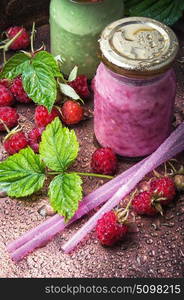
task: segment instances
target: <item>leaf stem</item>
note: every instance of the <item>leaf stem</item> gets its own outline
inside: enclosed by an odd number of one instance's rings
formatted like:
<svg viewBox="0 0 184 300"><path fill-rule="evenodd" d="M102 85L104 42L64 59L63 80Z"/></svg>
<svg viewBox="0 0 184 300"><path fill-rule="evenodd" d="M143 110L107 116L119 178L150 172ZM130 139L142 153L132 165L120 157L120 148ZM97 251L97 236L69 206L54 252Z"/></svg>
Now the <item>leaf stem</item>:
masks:
<svg viewBox="0 0 184 300"><path fill-rule="evenodd" d="M56 172L50 171L52 172L47 172L48 175L59 175L63 173L61 172Z"/></svg>
<svg viewBox="0 0 184 300"><path fill-rule="evenodd" d="M35 22L33 22L32 30L31 35L31 51L33 55L34 53L34 43L35 29Z"/></svg>
<svg viewBox="0 0 184 300"><path fill-rule="evenodd" d="M8 134L9 132L10 134L10 131L8 127L5 122L1 119L0 118L0 122L4 127Z"/></svg>
<svg viewBox="0 0 184 300"><path fill-rule="evenodd" d="M23 29L21 29L14 37L5 44L1 46L0 45L0 49L4 49L4 51L7 51L10 45L19 37L22 32Z"/></svg>
<svg viewBox="0 0 184 300"><path fill-rule="evenodd" d="M6 52L4 48L3 50L3 61L4 65L5 65L7 61L6 60Z"/></svg>
<svg viewBox="0 0 184 300"><path fill-rule="evenodd" d="M112 176L100 174L92 173L88 173L78 172L74 172L77 174L83 176L89 176L103 178L109 179L113 179L115 177Z"/></svg>
<svg viewBox="0 0 184 300"><path fill-rule="evenodd" d="M113 179L114 177L112 176L100 174L93 173L89 173L77 172L73 171L75 172L68 172L70 173L74 173L81 176L89 176L108 179ZM47 173L49 175L59 175L63 173L61 172L56 172L52 171Z"/></svg>

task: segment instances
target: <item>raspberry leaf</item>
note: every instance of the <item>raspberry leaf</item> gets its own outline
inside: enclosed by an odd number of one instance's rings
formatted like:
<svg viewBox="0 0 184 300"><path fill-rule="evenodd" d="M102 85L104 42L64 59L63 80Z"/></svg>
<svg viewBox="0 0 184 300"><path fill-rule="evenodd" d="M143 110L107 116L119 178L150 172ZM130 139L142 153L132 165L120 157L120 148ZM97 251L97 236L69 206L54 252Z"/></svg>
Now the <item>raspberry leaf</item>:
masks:
<svg viewBox="0 0 184 300"><path fill-rule="evenodd" d="M125 4L125 9L126 15L133 16L140 16L149 17L155 19L164 23L168 25L172 25L181 17L184 10L184 4L183 0L174 0L176 1L170 0L124 0Z"/></svg>
<svg viewBox="0 0 184 300"><path fill-rule="evenodd" d="M23 53L18 53L10 58L5 65L2 72L0 74L0 78L3 78L12 79L16 77L22 73L24 71L25 67L29 65L30 63L30 57L27 55Z"/></svg>
<svg viewBox="0 0 184 300"><path fill-rule="evenodd" d="M70 85L64 83L60 83L59 81L59 85L61 93L62 93L66 96L75 100L82 100L82 103L83 101L80 97Z"/></svg>
<svg viewBox="0 0 184 300"><path fill-rule="evenodd" d="M49 124L43 132L41 141L39 149L40 155L43 160L49 169L56 171L63 172L69 167L76 158L78 154L79 146L74 130L70 130L67 128L63 128L61 122L58 117Z"/></svg>
<svg viewBox="0 0 184 300"><path fill-rule="evenodd" d="M56 99L57 92L56 81L49 67L38 60L34 60L33 59L32 64L26 66L23 73L22 74L23 85L25 90L30 98L36 103L40 105L44 105L50 112Z"/></svg>
<svg viewBox="0 0 184 300"><path fill-rule="evenodd" d="M7 192L8 195L12 197L24 197L32 194L37 191L41 189L44 183L45 177L46 179L44 172L45 168L44 163L40 160L39 155L35 154L32 149L28 147L22 150L18 153L8 157L6 160L0 163L0 189Z"/></svg>
<svg viewBox="0 0 184 300"><path fill-rule="evenodd" d="M75 66L70 73L68 79L69 82L75 80L77 77L78 70L78 66Z"/></svg>
<svg viewBox="0 0 184 300"><path fill-rule="evenodd" d="M52 181L49 186L49 192L50 202L53 209L65 218L65 221L68 221L75 213L78 208L79 201L82 199L82 186L81 188L82 181L80 177L75 173L65 173L55 177Z"/></svg>
<svg viewBox="0 0 184 300"><path fill-rule="evenodd" d="M59 69L58 63L52 55L46 51L40 51L33 57L34 62L37 61L42 65L43 65L43 69L46 65L49 68L54 77L61 77L62 75Z"/></svg>
<svg viewBox="0 0 184 300"><path fill-rule="evenodd" d="M55 77L59 77L64 79L63 75L60 71L59 65L53 55L44 50L36 53L32 56L30 53L24 52L19 53L11 57L5 65L3 70L0 74L0 78L5 78L12 79L18 76L18 75L22 75L23 82L23 86L25 90L28 95L36 104L44 105L50 112L56 99L57 91L57 85Z"/></svg>

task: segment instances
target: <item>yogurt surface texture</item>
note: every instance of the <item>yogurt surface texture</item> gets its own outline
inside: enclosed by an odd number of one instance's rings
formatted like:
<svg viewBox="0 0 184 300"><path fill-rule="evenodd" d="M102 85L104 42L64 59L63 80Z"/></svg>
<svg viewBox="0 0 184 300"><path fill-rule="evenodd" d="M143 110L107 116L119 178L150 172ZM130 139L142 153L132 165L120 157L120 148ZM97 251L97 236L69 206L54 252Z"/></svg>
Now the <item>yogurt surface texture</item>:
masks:
<svg viewBox="0 0 184 300"><path fill-rule="evenodd" d="M137 157L147 155L151 153L167 138L171 131L171 124L172 120L176 89L176 82L174 70L168 70L165 74L153 79L145 80L132 80L116 74L109 70L105 65L101 63L98 69L94 82L94 98L95 102L94 119L94 127L95 135L101 146L112 148L117 154L128 157Z"/></svg>
<svg viewBox="0 0 184 300"><path fill-rule="evenodd" d="M94 129L96 137L101 146L112 148L118 155L129 157L141 157L151 154L167 138L171 131L176 91L176 81L175 74L171 66L178 49L178 44L176 36L171 29L157 21L147 18L140 18L135 17L118 20L106 27L102 33L100 41L100 46L102 57L102 61L98 68L96 75L93 81L94 95Z"/></svg>
<svg viewBox="0 0 184 300"><path fill-rule="evenodd" d="M104 0L100 2L87 3L78 1L64 0L51 0L50 9L50 19L51 41L51 51L54 56L59 55L64 59L63 70L64 74L68 75L74 66L78 65L80 74L85 74L90 80L94 75L100 61L98 57L98 40L103 29L110 23L122 17L123 15L123 0Z"/></svg>

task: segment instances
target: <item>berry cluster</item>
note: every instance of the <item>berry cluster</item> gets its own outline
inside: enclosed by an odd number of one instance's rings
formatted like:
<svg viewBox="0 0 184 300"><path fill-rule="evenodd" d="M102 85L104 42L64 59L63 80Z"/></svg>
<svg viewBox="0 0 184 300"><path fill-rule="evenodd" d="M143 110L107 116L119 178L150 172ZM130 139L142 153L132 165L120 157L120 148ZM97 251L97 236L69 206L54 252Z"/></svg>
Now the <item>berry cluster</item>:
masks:
<svg viewBox="0 0 184 300"><path fill-rule="evenodd" d="M40 105L36 107L34 119L35 121L35 127L27 135L21 130L16 128L11 131L9 130L18 125L19 116L15 108L11 107L17 102L27 104L33 102L26 92L23 85L22 77L21 75L11 80L5 78L0 80L0 131L8 131L8 134L5 138L3 144L5 149L10 155L15 153L29 145L35 152L39 152L39 144L41 139L41 135L44 129L55 117L59 117L66 125L72 125L76 124L82 120L84 116L84 111L82 106L77 102L71 99L66 98L60 107L54 107L50 113L45 106ZM31 39L25 28L20 26L14 26L9 28L5 32L9 44L9 49L14 51L26 49L31 43ZM88 87L87 77L84 75L79 75L73 80L67 82L76 92L81 98L87 98L90 94Z"/></svg>
<svg viewBox="0 0 184 300"><path fill-rule="evenodd" d="M16 101L22 103L27 103L25 104L32 102L32 101L27 95L24 89L21 76L18 77L11 81L4 79L0 80L0 107L7 106L12 106Z"/></svg>
<svg viewBox="0 0 184 300"><path fill-rule="evenodd" d="M4 140L3 145L7 153L11 155L28 146L28 140L24 132L20 129L16 128L11 131L9 130L18 125L19 115L17 112L16 108L10 107L17 102L25 103L29 103L33 101L27 96L27 95L24 89L21 76L20 76L11 81L5 78L0 80L0 131L7 131L8 133ZM7 28L6 33L7 39L11 40L13 38L19 33L20 33L18 37L9 45L9 49L14 50L26 49L30 44L30 38L25 28L18 26Z"/></svg>
<svg viewBox="0 0 184 300"><path fill-rule="evenodd" d="M153 178L147 182L147 184L144 183L145 190L138 191L136 190L134 195L131 200L131 203L129 207L136 214L141 215L154 216L159 213L163 214L162 206L163 208L173 201L176 195L176 190L181 187L181 177L182 175L175 175L174 179L170 177L165 175L158 178ZM102 245L109 246L113 245L124 238L128 232L129 227L128 226L127 218L122 221L119 217L118 211L113 210L103 215L101 219L97 221L96 232L97 236ZM179 184L177 186L175 178L179 178L178 176L180 176L180 180Z"/></svg>
<svg viewBox="0 0 184 300"><path fill-rule="evenodd" d="M11 131L9 130L18 125L19 116L16 110L16 108L12 107L17 102L25 104L31 103L32 99L27 94L23 86L22 77L19 76L12 80L4 79L0 79L0 131L9 131L3 142L4 147L8 154L12 155L25 147L30 146L35 152L39 152L39 144L41 139L41 135L44 129L55 117L59 117L67 125L72 125L76 124L82 120L84 115L83 107L77 102L71 99L66 99L60 107L54 107L50 113L45 106L40 105L36 107L34 119L35 121L35 127L27 135L21 130L16 128ZM7 39L10 40L18 35L14 41L9 45L9 49L14 50L26 49L30 44L30 37L25 28L18 26L7 28L6 33ZM86 98L90 95L88 87L87 78L85 75L78 75L76 79L68 83L78 94L82 98Z"/></svg>
<svg viewBox="0 0 184 300"><path fill-rule="evenodd" d="M8 133L4 140L3 145L8 154L11 155L16 153L20 150L28 146L29 144L28 140L25 134L22 130L18 129L14 129L11 131L9 130L18 125L19 115L16 108L12 107L16 102L27 103L33 102L27 95L23 87L22 80L20 76L11 81L6 79L0 79L0 131L7 131Z"/></svg>
<svg viewBox="0 0 184 300"><path fill-rule="evenodd" d="M10 155L15 153L29 145L35 152L39 152L39 144L41 140L41 135L45 127L54 120L55 117L60 117L65 123L69 125L78 123L83 117L83 109L80 104L71 100L67 100L61 108L55 107L49 112L45 107L40 105L36 107L35 112L35 117L34 115L35 123L36 127L31 130L28 134L28 138L23 132L18 129L18 133L16 130L9 131L11 129L16 126L17 126L19 117L16 108L8 106L4 106L0 107L0 131L8 131L8 134L5 138L5 140L3 144L5 149Z"/></svg>

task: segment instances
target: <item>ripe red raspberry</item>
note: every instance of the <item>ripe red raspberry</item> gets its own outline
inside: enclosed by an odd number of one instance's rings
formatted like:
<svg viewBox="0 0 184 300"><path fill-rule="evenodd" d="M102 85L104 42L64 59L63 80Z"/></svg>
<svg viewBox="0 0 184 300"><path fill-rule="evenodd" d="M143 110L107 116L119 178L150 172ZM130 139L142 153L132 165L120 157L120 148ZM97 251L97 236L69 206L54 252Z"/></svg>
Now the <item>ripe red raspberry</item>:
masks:
<svg viewBox="0 0 184 300"><path fill-rule="evenodd" d="M76 79L70 82L69 83L69 84L76 92L81 98L85 98L89 97L90 93L88 87L87 81L87 77L84 75L79 75Z"/></svg>
<svg viewBox="0 0 184 300"><path fill-rule="evenodd" d="M18 152L22 149L28 146L28 142L26 137L23 131L19 131L11 134L10 132L10 136L4 141L3 145L5 149L9 155L12 155Z"/></svg>
<svg viewBox="0 0 184 300"><path fill-rule="evenodd" d="M3 85L0 84L0 106L9 106L13 104L14 102L14 98L12 94L8 88Z"/></svg>
<svg viewBox="0 0 184 300"><path fill-rule="evenodd" d="M113 245L120 240L122 240L126 235L128 231L128 227L127 225L118 223L118 219L114 211L110 211L110 212L104 214L100 220L99 219L97 223L96 230L97 236L102 245L108 246L112 246Z"/></svg>
<svg viewBox="0 0 184 300"><path fill-rule="evenodd" d="M34 128L29 132L28 137L29 144L31 148L32 148L34 152L38 153L39 151L39 144L41 140L41 136L44 129L45 128L35 128L37 127Z"/></svg>
<svg viewBox="0 0 184 300"><path fill-rule="evenodd" d="M7 88L9 88L11 84L11 80L7 79L0 79L0 85L2 85L6 87Z"/></svg>
<svg viewBox="0 0 184 300"><path fill-rule="evenodd" d="M91 166L94 172L109 175L111 175L115 173L117 166L117 160L116 156L112 150L111 148L99 148L93 153L91 161Z"/></svg>
<svg viewBox="0 0 184 300"><path fill-rule="evenodd" d="M83 114L84 114L82 106L78 103L74 101L71 100L67 100L63 105L61 109L62 114L62 118L63 122L67 124L68 125L77 124L79 122L83 119Z"/></svg>
<svg viewBox="0 0 184 300"><path fill-rule="evenodd" d="M44 127L46 126L54 120L55 118L60 116L58 109L57 109L54 107L50 113L48 111L46 107L42 106L37 106L35 112L35 122L38 127Z"/></svg>
<svg viewBox="0 0 184 300"><path fill-rule="evenodd" d="M18 124L18 120L19 116L15 108L14 108L7 106L3 106L5 107L0 107L0 131L6 131L5 126L4 128L3 121L4 122L6 126L10 129L17 125ZM1 121L2 119L2 122Z"/></svg>
<svg viewBox="0 0 184 300"><path fill-rule="evenodd" d="M12 39L20 30L22 30L21 34L18 37L9 47L9 49L16 50L25 49L29 46L30 42L30 38L25 28L18 26L13 26L15 27L10 27L10 28L6 30L6 34L8 38L8 39Z"/></svg>
<svg viewBox="0 0 184 300"><path fill-rule="evenodd" d="M28 96L23 87L22 78L20 77L18 77L14 79L10 88L11 91L14 96L18 102L23 103L29 103L33 101L28 97Z"/></svg>
<svg viewBox="0 0 184 300"><path fill-rule="evenodd" d="M132 201L132 207L135 212L140 215L145 215L152 216L157 214L158 212L158 211L152 204L152 193L145 191L144 191L135 196L133 200Z"/></svg>
<svg viewBox="0 0 184 300"><path fill-rule="evenodd" d="M172 178L168 177L165 176L152 181L151 180L150 187L150 191L154 196L155 197L159 199L160 198L166 198L164 199L160 199L159 203L163 204L161 205L166 205L170 203L174 198L176 194L176 191L174 182Z"/></svg>

